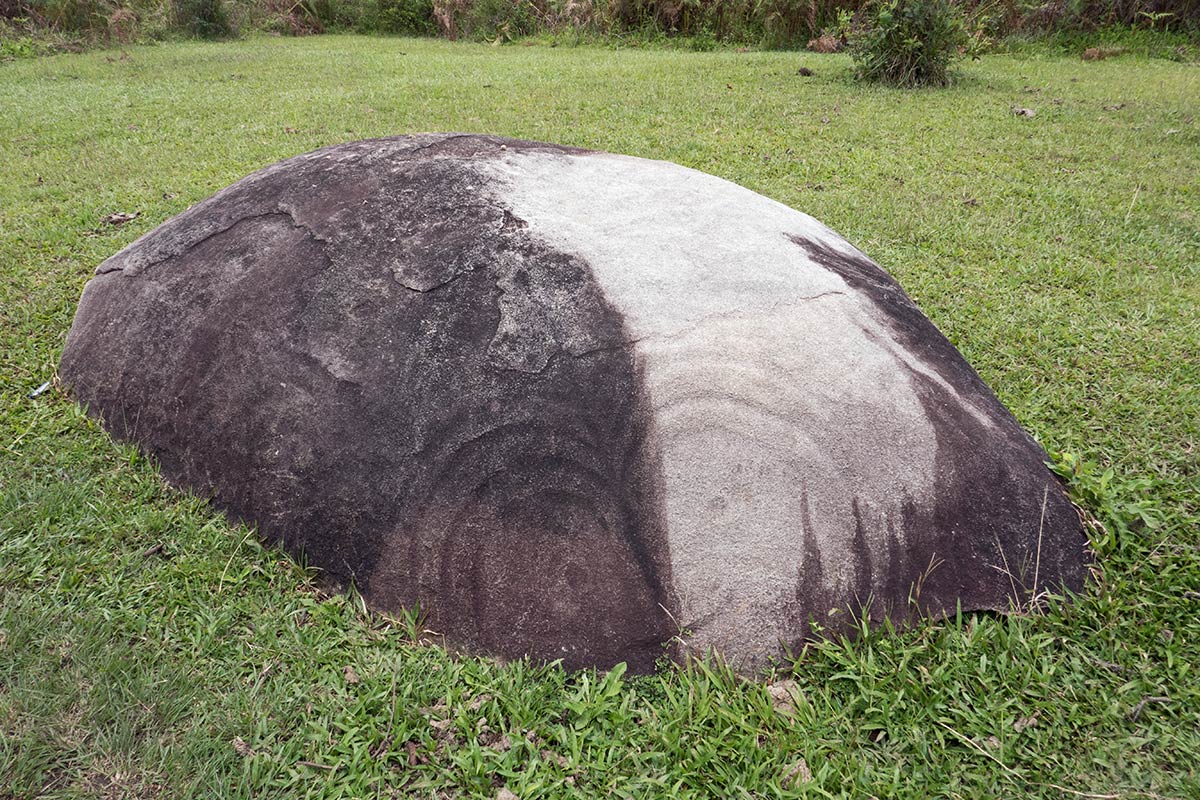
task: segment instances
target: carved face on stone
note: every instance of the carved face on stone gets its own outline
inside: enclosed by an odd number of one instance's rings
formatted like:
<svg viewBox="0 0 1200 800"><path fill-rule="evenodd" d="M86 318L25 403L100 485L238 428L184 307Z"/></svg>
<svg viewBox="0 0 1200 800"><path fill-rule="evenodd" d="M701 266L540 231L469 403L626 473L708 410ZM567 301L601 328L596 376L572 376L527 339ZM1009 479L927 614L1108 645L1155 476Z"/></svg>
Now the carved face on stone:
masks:
<svg viewBox="0 0 1200 800"><path fill-rule="evenodd" d="M1042 451L892 279L845 240L804 214L720 179L671 164L486 136L428 135L344 144L275 164L199 203L103 263L86 287L62 359L61 376L110 431L156 456L168 480L212 497L215 504L339 580L352 581L379 610L421 605L431 627L466 649L605 667L621 660L647 671L659 656L718 651L744 670L758 667L807 636L863 614L900 621L961 608L1007 610L1035 592L1082 585L1087 540Z"/></svg>

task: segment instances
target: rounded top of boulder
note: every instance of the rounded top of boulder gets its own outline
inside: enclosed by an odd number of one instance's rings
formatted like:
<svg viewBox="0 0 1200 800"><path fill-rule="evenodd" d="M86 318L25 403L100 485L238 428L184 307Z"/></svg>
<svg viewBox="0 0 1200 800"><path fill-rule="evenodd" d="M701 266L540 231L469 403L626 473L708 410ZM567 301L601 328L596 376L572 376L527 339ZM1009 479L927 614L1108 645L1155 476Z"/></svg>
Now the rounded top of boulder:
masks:
<svg viewBox="0 0 1200 800"><path fill-rule="evenodd" d="M436 133L338 145L270 165L168 221L101 265L86 288L61 361L62 378L116 436L140 443L172 482L212 496L216 505L340 580L352 581L379 610L419 605L450 643L475 651L646 670L665 652L678 657L715 650L745 670L764 664L811 634L863 616L905 623L923 614L1020 606L1034 593L1082 585L1087 537L1041 450L889 275L817 220L734 184L675 164L491 136Z"/></svg>

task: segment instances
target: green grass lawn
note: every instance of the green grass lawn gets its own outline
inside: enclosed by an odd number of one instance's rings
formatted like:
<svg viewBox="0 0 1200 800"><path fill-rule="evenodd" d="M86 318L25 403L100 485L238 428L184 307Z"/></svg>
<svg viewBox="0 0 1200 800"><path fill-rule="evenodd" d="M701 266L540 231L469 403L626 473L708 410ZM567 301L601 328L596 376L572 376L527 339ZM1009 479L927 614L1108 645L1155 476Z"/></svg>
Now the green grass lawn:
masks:
<svg viewBox="0 0 1200 800"><path fill-rule="evenodd" d="M843 56L468 45L431 41L329 36L148 47L0 63L0 797L494 797L505 787L524 800L540 797L1200 797L1200 105L1199 67L1126 55L1098 63L1034 54L984 57L951 89L905 93L855 86ZM1083 596L1034 616L974 616L810 648L769 680L794 679L793 702L774 703L766 688L704 664L638 679L446 655L411 621L369 616L356 598L317 592L312 577L194 498L167 487L131 448L114 444L54 388L32 400L26 395L52 376L81 288L96 264L147 230L258 167L326 144L411 131L487 131L676 161L740 183L822 219L888 268L1069 474L1076 497L1095 515L1096 579ZM120 227L102 221L118 211L140 215Z"/></svg>

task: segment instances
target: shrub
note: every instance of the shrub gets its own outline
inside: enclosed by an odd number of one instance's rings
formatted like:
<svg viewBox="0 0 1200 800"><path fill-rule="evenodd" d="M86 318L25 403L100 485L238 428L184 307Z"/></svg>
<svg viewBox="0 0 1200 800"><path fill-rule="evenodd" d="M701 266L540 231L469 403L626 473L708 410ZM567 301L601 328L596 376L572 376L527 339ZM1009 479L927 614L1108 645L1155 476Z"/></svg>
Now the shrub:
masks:
<svg viewBox="0 0 1200 800"><path fill-rule="evenodd" d="M531 2L514 2L510 0L437 0L434 5L438 21L449 38L453 39L461 36L466 38L508 41L537 32L540 27L540 9Z"/></svg>
<svg viewBox="0 0 1200 800"><path fill-rule="evenodd" d="M858 78L894 86L911 87L926 85L941 86L949 82L951 64L960 57L969 43L964 17L950 0L878 0L866 9L861 21L850 26L849 45Z"/></svg>
<svg viewBox="0 0 1200 800"><path fill-rule="evenodd" d="M328 0L257 0L244 19L239 19L235 28L247 27L267 30L295 36L302 36L323 33L333 25L335 16L333 4Z"/></svg>
<svg viewBox="0 0 1200 800"><path fill-rule="evenodd" d="M827 31L835 26L840 13L853 13L862 7L864 0L757 0L755 8L761 17L764 31L763 43L772 46L790 46L821 39Z"/></svg>
<svg viewBox="0 0 1200 800"><path fill-rule="evenodd" d="M232 34L232 27L222 0L173 0L174 14L179 27L190 34L203 38L221 38Z"/></svg>
<svg viewBox="0 0 1200 800"><path fill-rule="evenodd" d="M843 46L842 40L832 33L827 31L822 33L820 36L809 40L806 46L808 50L825 54L838 52Z"/></svg>
<svg viewBox="0 0 1200 800"><path fill-rule="evenodd" d="M1197 31L1200 27L1200 4L1194 0L1031 0L1019 21L1020 27L1030 32L1092 31L1114 26L1132 26L1164 30L1168 29Z"/></svg>
<svg viewBox="0 0 1200 800"><path fill-rule="evenodd" d="M111 40L123 45L132 42L136 35L138 20L136 13L129 8L117 8L107 17L108 35Z"/></svg>
<svg viewBox="0 0 1200 800"><path fill-rule="evenodd" d="M361 27L374 32L417 35L432 35L437 33L437 25L435 21L433 0L373 0L368 7Z"/></svg>
<svg viewBox="0 0 1200 800"><path fill-rule="evenodd" d="M698 39L691 45L700 49L707 49L719 42L762 40L764 34L764 18L790 15L793 6L807 5L808 0L626 0L618 14L627 29L655 30L662 33Z"/></svg>
<svg viewBox="0 0 1200 800"><path fill-rule="evenodd" d="M39 22L47 28L54 31L86 34L106 28L106 19L110 9L99 0L29 0L24 9L28 17ZM12 4L18 8L22 4Z"/></svg>

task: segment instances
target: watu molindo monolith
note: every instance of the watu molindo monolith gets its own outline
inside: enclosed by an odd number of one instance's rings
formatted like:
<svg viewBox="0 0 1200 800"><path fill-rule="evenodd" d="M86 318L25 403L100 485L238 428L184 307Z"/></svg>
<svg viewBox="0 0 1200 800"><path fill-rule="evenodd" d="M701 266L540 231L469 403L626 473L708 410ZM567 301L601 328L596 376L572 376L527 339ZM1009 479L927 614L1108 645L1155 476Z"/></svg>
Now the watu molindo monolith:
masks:
<svg viewBox="0 0 1200 800"><path fill-rule="evenodd" d="M649 670L660 657L717 652L743 670L759 668L814 633L862 616L905 623L922 615L1020 607L1038 592L1080 588L1087 566L1086 535L1043 452L895 281L868 257L812 218L730 182L669 163L489 136L424 134L333 146L262 169L163 224L102 264L85 287L61 362L61 379L116 438L137 442L173 484L191 489L340 582L352 582L376 610L418 607L451 645L472 652Z"/></svg>

